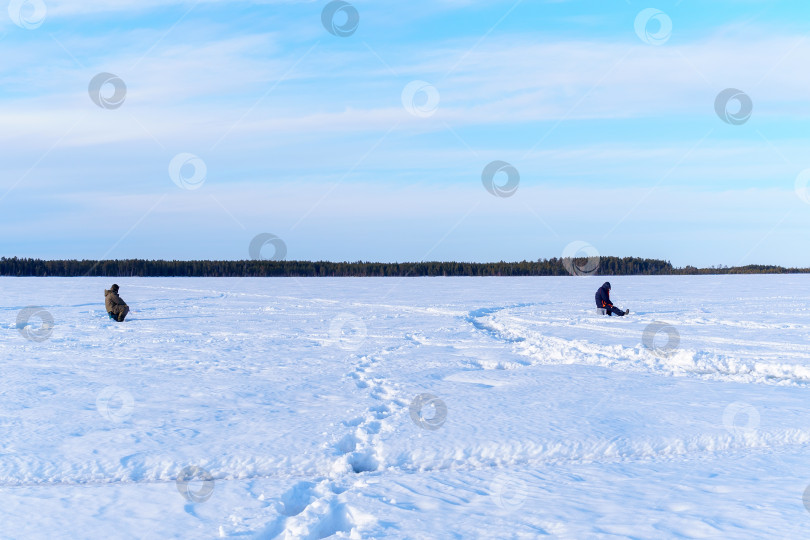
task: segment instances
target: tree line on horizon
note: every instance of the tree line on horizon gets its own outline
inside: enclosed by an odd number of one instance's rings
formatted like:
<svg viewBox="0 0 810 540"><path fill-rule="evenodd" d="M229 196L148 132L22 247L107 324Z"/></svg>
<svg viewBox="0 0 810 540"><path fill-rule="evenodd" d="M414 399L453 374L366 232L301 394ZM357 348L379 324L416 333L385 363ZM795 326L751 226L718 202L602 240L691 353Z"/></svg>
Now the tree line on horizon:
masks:
<svg viewBox="0 0 810 540"><path fill-rule="evenodd" d="M304 261L266 261L262 260L218 261L209 260L179 261L133 259L115 260L48 260L11 257L1 257L0 262L0 276L35 277L309 277L411 277L444 276L568 276L571 266L589 270L589 261L585 258L564 259L560 258L542 259L535 261L478 263L464 262L421 262L399 263ZM724 267L699 268L691 266L676 269L669 261L643 258L602 256L594 275L672 275L809 273L809 268L788 268L770 265L750 265L738 267Z"/></svg>

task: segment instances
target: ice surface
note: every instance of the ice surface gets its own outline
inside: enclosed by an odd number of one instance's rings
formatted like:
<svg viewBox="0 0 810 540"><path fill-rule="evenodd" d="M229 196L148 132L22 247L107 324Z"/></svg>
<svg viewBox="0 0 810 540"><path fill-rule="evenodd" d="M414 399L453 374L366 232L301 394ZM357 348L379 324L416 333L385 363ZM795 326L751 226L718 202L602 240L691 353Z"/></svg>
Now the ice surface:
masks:
<svg viewBox="0 0 810 540"><path fill-rule="evenodd" d="M132 310L128 321L118 325L104 314L103 293L110 279L0 278L0 538L481 538L804 538L810 536L810 515L801 498L810 481L810 334L810 276L702 276L690 277L288 279L115 279ZM609 278L616 305L633 310L628 318L597 317L592 294ZM38 329L39 319L17 322L20 311L38 305L54 317L53 329ZM677 347L666 339L677 332Z"/></svg>

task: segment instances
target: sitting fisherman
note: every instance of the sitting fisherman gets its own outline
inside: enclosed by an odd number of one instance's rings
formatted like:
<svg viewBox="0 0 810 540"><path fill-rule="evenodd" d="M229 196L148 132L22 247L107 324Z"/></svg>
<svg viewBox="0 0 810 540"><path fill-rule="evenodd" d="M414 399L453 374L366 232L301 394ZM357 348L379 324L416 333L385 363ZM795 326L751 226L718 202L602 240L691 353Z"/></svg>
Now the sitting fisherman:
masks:
<svg viewBox="0 0 810 540"><path fill-rule="evenodd" d="M110 290L105 290L105 307L111 319L115 320L118 322L123 322L129 311L129 308L125 301L118 295L119 287L117 284L113 284Z"/></svg>
<svg viewBox="0 0 810 540"><path fill-rule="evenodd" d="M611 317L614 314L618 316L624 316L629 314L629 309L623 311L615 307L611 301L609 296L611 288L611 284L609 282L605 282L596 292L595 297L597 307L601 314L606 314Z"/></svg>

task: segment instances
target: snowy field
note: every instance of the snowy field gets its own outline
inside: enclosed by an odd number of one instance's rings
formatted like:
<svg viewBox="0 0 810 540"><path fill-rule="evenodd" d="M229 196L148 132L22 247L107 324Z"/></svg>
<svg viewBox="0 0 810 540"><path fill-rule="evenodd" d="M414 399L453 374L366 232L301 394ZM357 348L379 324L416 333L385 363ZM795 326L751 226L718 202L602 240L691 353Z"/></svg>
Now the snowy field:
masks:
<svg viewBox="0 0 810 540"><path fill-rule="evenodd" d="M116 279L133 312L123 325L106 318L102 293L113 279L0 278L0 537L5 538L389 538L808 538L810 519L802 497L810 481L810 276L707 276L703 277L612 277L614 302L633 311L628 318L597 318L592 295L606 278L224 279ZM27 306L41 306L54 319L53 328L17 320Z"/></svg>

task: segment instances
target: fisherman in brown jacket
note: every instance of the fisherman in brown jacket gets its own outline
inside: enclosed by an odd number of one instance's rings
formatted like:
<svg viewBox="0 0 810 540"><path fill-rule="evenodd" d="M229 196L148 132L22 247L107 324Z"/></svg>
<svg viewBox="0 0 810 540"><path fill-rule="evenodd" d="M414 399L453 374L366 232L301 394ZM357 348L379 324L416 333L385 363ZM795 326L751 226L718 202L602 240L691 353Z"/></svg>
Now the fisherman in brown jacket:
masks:
<svg viewBox="0 0 810 540"><path fill-rule="evenodd" d="M121 298L118 294L119 288L118 284L113 284L110 290L105 290L105 307L111 319L115 320L119 322L124 322L124 320L129 311L129 307Z"/></svg>

